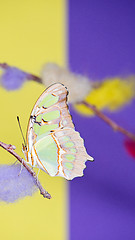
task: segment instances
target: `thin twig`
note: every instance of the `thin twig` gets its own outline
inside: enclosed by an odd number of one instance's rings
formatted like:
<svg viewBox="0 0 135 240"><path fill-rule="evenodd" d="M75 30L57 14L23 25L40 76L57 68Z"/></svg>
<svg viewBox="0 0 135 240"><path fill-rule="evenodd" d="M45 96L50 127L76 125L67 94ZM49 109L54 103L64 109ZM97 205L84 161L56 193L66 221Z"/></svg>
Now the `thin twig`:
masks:
<svg viewBox="0 0 135 240"><path fill-rule="evenodd" d="M86 106L96 114L94 115L96 115L104 121L109 125L110 125L113 130L121 132L123 134L134 141L135 141L135 135L118 125L117 123L113 121L99 110L96 107L96 106L90 104L84 101L82 101L81 104L84 104ZM33 80L39 83L42 83L42 79L39 77L35 75L28 73L27 74L27 79L29 80ZM0 67L4 69L6 69L10 66L6 63L0 63ZM93 88L98 88L103 83L98 82L97 84L93 83Z"/></svg>
<svg viewBox="0 0 135 240"><path fill-rule="evenodd" d="M32 80L37 82L43 84L42 81L43 80L39 77L32 74L27 73L27 80Z"/></svg>
<svg viewBox="0 0 135 240"><path fill-rule="evenodd" d="M9 66L7 63L0 63L0 68L7 69Z"/></svg>
<svg viewBox="0 0 135 240"><path fill-rule="evenodd" d="M81 104L83 104L95 113L95 115L96 115L104 121L109 125L111 126L113 130L118 131L125 135L127 135L125 136L133 140L134 142L135 140L135 135L125 129L120 126L115 122L108 117L99 110L96 107L96 106L90 104L84 101L82 101Z"/></svg>
<svg viewBox="0 0 135 240"><path fill-rule="evenodd" d="M36 175L36 174L30 166L14 151L15 147L15 146L9 144L9 145L4 143L0 141L0 147L4 148L7 151L11 154L18 160L19 160L22 165L23 163L23 165L32 176L33 177L36 184L40 191L40 195L41 193L45 199L46 198L51 199L51 195L43 188Z"/></svg>
<svg viewBox="0 0 135 240"><path fill-rule="evenodd" d="M30 73L20 70L23 72L27 74L27 80L32 80L42 84L42 79L39 77ZM8 67L12 67L6 63L0 63L0 68L5 69L7 69Z"/></svg>

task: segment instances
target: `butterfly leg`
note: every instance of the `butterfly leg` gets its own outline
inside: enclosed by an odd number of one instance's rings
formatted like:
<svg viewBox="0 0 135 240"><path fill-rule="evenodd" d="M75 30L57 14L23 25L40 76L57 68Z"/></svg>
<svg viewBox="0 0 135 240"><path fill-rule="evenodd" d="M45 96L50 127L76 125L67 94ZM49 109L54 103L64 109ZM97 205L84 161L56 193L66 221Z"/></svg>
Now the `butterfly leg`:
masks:
<svg viewBox="0 0 135 240"><path fill-rule="evenodd" d="M11 166L14 166L18 161L17 159Z"/></svg>
<svg viewBox="0 0 135 240"><path fill-rule="evenodd" d="M19 177L21 173L23 168L23 162L24 160L22 158L21 168L19 173L18 175Z"/></svg>
<svg viewBox="0 0 135 240"><path fill-rule="evenodd" d="M38 170L37 177L37 181L38 183L38 178L40 170L40 168Z"/></svg>

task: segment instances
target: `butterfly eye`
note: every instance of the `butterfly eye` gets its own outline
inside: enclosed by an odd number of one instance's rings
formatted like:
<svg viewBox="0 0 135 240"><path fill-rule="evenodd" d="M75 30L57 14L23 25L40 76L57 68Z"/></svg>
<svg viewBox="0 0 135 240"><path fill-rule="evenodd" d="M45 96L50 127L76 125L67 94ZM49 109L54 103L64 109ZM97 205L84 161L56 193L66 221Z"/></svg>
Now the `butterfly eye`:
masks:
<svg viewBox="0 0 135 240"><path fill-rule="evenodd" d="M34 115L35 116L31 115L30 118L32 120L36 121L36 116Z"/></svg>

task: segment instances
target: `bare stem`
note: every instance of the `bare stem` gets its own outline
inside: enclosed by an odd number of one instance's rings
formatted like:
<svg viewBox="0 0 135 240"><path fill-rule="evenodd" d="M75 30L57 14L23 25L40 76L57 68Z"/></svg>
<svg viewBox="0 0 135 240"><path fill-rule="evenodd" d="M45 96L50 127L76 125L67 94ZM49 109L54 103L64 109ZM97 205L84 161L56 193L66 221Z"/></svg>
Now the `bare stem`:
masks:
<svg viewBox="0 0 135 240"><path fill-rule="evenodd" d="M118 125L117 123L113 121L99 110L96 107L96 106L90 104L84 101L82 101L81 104L83 104L93 111L95 114L96 115L104 121L109 125L110 125L113 130L121 132L123 134L134 141L135 141L135 135ZM33 80L39 83L42 83L42 79L39 77L35 75L28 73L27 74L27 79L29 80ZM0 63L0 67L4 69L6 69L10 66L6 63ZM98 88L103 83L97 82L99 83L93 83L93 88Z"/></svg>
<svg viewBox="0 0 135 240"><path fill-rule="evenodd" d="M32 80L42 84L42 79L39 77L32 74L27 73L27 78L28 80Z"/></svg>
<svg viewBox="0 0 135 240"><path fill-rule="evenodd" d="M0 63L0 67L4 69L6 69L10 66L6 63Z"/></svg>
<svg viewBox="0 0 135 240"><path fill-rule="evenodd" d="M4 148L7 151L11 154L19 161L20 161L21 165L22 163L23 165L32 176L33 177L36 184L40 191L40 195L41 193L45 199L46 198L51 199L51 195L43 188L37 177L35 172L33 170L19 155L14 151L15 147L15 146L9 144L9 145L4 143L0 141L0 147Z"/></svg>
<svg viewBox="0 0 135 240"><path fill-rule="evenodd" d="M86 106L96 114L94 115L96 115L104 121L109 125L110 125L113 130L118 131L125 135L127 137L133 140L134 142L135 140L135 135L125 129L120 126L115 122L113 121L99 110L96 107L96 106L90 104L84 101L82 101L81 104L84 104Z"/></svg>
<svg viewBox="0 0 135 240"><path fill-rule="evenodd" d="M42 84L42 79L39 77L30 73L25 72L27 75L27 80L32 80ZM8 69L6 68L11 67L6 63L0 63L0 68L4 69Z"/></svg>

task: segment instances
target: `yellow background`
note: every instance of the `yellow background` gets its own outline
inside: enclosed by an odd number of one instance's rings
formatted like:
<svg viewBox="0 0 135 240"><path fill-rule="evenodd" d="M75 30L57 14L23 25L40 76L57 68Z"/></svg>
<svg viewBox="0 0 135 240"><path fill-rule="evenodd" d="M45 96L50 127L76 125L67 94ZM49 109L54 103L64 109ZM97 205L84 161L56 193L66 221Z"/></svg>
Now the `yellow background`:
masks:
<svg viewBox="0 0 135 240"><path fill-rule="evenodd" d="M40 0L36 1L32 0L16 1L18 0L11 1L7 0L1 2L0 7L0 62L6 62L11 65L16 66L26 71L39 75L41 67L45 62L54 62L64 66L66 62L65 57L65 0ZM42 184L53 197L51 200L44 199L38 192L32 197L27 197L12 204L8 204L0 203L0 239L34 239L47 239L57 239L62 240L66 239L67 217L67 209L66 182L61 178L52 178L40 170L39 178ZM0 87L0 140L6 143L12 144L16 146L16 152L23 157L21 150L22 138L16 120L16 116L19 115L21 120L22 127L25 133L26 131L30 112L36 100L44 89L44 86L34 82L27 82L23 88L17 91L9 92ZM11 164L16 160L4 150L0 148L0 163L9 163Z"/></svg>

